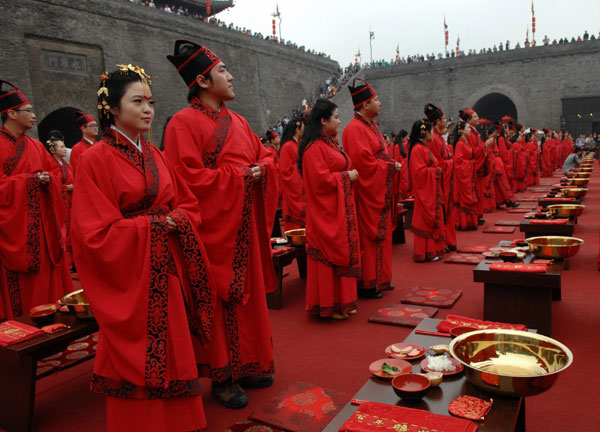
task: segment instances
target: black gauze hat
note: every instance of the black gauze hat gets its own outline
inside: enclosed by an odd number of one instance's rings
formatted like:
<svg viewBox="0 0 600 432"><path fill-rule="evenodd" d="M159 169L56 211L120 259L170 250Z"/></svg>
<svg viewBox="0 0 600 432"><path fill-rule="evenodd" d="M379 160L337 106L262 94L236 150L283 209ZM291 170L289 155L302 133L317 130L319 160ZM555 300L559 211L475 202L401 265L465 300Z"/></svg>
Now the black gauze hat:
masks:
<svg viewBox="0 0 600 432"><path fill-rule="evenodd" d="M349 85L348 88L351 94L352 100L355 108L373 99L377 95L374 89L365 81L359 78L354 78L352 85ZM357 86L356 83L358 81L362 82L363 84Z"/></svg>
<svg viewBox="0 0 600 432"><path fill-rule="evenodd" d="M434 105L430 103L427 103L424 108L424 112L428 120L433 123L434 122L440 118L444 116L444 114L442 110Z"/></svg>
<svg viewBox="0 0 600 432"><path fill-rule="evenodd" d="M0 114L3 114L8 111L13 110L22 106L26 105L30 103L26 96L13 84L7 81L0 79ZM6 90L3 89L4 83L11 87L10 89Z"/></svg>
<svg viewBox="0 0 600 432"><path fill-rule="evenodd" d="M206 74L222 60L217 55L207 48L190 41L184 40L178 40L175 42L174 55L168 55L167 59L174 65L188 87L190 89L195 82L197 76ZM194 48L182 55L182 48L189 47Z"/></svg>

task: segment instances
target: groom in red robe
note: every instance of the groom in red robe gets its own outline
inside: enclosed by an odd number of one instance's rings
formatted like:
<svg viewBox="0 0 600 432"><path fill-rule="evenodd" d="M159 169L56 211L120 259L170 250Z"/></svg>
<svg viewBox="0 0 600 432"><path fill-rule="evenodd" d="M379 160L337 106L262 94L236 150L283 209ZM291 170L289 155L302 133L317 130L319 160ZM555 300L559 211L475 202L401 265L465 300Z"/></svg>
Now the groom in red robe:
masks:
<svg viewBox="0 0 600 432"><path fill-rule="evenodd" d="M98 124L92 115L81 111L76 111L75 116L75 121L82 133L82 137L80 141L73 146L70 156L70 164L74 172L75 172L77 165L82 154L89 149L90 149L96 140L98 133Z"/></svg>
<svg viewBox="0 0 600 432"><path fill-rule="evenodd" d="M355 115L343 132L343 146L359 176L356 200L361 253L362 275L357 282L358 294L366 298L382 298L382 290L393 289L391 277L392 224L391 216L394 181L395 173L400 170L401 165L392 158L388 151L386 143L380 131L378 124L374 119L379 115L381 104L374 89L366 82L357 78L348 87L350 91L355 111Z"/></svg>
<svg viewBox="0 0 600 432"><path fill-rule="evenodd" d="M27 314L30 308L41 304L52 303L73 290L72 281L64 259L65 238L61 230L66 216L61 194L62 182L58 165L40 142L27 136L26 132L34 126L36 117L26 96L10 82L0 80L0 115L2 122L0 129L0 233L0 321ZM3 89L5 84L10 89Z"/></svg>
<svg viewBox="0 0 600 432"><path fill-rule="evenodd" d="M233 78L220 58L207 48L188 41L177 40L174 55L168 56L189 88L188 99L190 106L176 113L165 130L164 145L166 157L171 161L199 201L202 218L198 231L206 249L208 261L218 293L209 348L197 347L196 352L200 373L211 378L213 395L227 408L241 408L249 402L241 386L254 387L266 387L272 385L274 372L271 333L265 293L276 289L276 280L271 255L270 236L277 205L277 173L274 166L272 151L264 147L243 117L227 108L225 102L234 99Z"/></svg>

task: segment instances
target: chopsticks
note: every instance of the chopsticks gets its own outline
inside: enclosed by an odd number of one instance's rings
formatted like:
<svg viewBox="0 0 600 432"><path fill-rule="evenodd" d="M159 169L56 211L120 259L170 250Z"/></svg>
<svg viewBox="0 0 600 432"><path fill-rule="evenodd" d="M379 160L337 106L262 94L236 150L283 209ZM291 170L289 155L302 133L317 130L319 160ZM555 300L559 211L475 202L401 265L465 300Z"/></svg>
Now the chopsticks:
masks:
<svg viewBox="0 0 600 432"><path fill-rule="evenodd" d="M419 334L444 337L449 337L451 336L450 333L439 332L433 331L429 331L425 330L415 329L415 334Z"/></svg>

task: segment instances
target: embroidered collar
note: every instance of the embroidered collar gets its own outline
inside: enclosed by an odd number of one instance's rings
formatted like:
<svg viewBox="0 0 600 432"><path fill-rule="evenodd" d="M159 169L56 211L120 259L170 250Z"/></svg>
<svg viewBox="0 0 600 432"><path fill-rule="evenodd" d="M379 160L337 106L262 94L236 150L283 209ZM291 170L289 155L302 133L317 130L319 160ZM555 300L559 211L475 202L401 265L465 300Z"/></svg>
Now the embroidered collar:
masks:
<svg viewBox="0 0 600 432"><path fill-rule="evenodd" d="M16 143L17 139L6 127L2 126L0 129L0 133L1 133L9 140L13 143Z"/></svg>
<svg viewBox="0 0 600 432"><path fill-rule="evenodd" d="M216 110L202 102L198 97L194 97L190 103L190 106L202 112L208 116L212 119L216 121L219 117L224 116L228 116L228 111L225 104L226 103L222 103L220 109Z"/></svg>
<svg viewBox="0 0 600 432"><path fill-rule="evenodd" d="M141 152L143 152L141 143L140 139L140 135L138 135L137 140L137 142L135 142L128 137L125 133L115 126L111 124L110 128L117 132L118 134L122 136L138 150Z"/></svg>

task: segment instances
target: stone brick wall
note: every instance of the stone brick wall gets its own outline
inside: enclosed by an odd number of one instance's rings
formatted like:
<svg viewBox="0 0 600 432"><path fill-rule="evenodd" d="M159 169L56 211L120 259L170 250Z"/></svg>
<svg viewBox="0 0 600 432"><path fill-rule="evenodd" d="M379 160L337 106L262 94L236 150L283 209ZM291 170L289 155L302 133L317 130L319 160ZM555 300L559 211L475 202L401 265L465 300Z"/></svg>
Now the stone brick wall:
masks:
<svg viewBox="0 0 600 432"><path fill-rule="evenodd" d="M317 90L319 85L338 69L337 62L189 18L170 14L131 3L126 0L22 0L15 2L2 0L0 4L0 25L3 35L0 47L0 77L15 83L32 99L39 121L58 108L73 107L96 113L96 95L100 75L104 69L114 70L117 63L139 64L152 76L156 115L153 127L154 136L160 136L166 118L186 105L187 88L165 55L172 53L174 41L179 38L191 40L209 47L221 57L233 75L236 100L227 105L246 117L255 131L260 134Z"/></svg>
<svg viewBox="0 0 600 432"><path fill-rule="evenodd" d="M559 128L562 111L562 98L600 96L600 76L597 72L600 68L600 39L570 44L543 46L478 55L402 65L364 71L365 79L376 89L383 104L379 120L384 131L398 130L404 128L408 130L414 121L424 116L423 109L425 103L430 102L442 108L448 117L457 118L459 108L474 106L479 99L490 93L501 93L511 99L517 108L518 120L527 126ZM349 101L349 96L344 91L340 96L346 105ZM344 106L344 113L349 110Z"/></svg>

